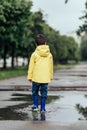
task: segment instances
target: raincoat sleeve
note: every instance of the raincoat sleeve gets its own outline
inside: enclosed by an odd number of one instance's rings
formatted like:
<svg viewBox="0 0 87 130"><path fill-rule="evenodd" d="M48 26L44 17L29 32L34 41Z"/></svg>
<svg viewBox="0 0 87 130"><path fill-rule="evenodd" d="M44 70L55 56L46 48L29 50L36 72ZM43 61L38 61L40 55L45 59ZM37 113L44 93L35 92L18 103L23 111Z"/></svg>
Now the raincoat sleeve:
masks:
<svg viewBox="0 0 87 130"><path fill-rule="evenodd" d="M50 78L52 81L53 77L53 56L51 54L50 61Z"/></svg>
<svg viewBox="0 0 87 130"><path fill-rule="evenodd" d="M28 69L28 73L27 78L28 80L32 80L33 73L34 65L34 54L32 54L30 58L29 66Z"/></svg>

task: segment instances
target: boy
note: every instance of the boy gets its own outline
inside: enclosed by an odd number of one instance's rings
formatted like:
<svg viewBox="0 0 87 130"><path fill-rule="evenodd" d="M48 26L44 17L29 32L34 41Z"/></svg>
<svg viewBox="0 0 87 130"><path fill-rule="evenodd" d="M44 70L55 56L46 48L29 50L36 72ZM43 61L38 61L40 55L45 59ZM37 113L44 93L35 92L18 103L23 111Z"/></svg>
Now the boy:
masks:
<svg viewBox="0 0 87 130"><path fill-rule="evenodd" d="M41 99L40 110L41 116L41 120L45 120L45 107L47 96L47 90L48 84L53 78L53 62L52 53L51 55L49 47L50 46L46 45L46 40L43 34L38 34L36 37L35 41L36 45L36 49L31 56L28 70L28 77L27 77L29 81L32 81L32 91L33 101L33 105L32 109L33 111L37 111L38 109L38 93L40 89ZM38 117L35 118L38 119Z"/></svg>

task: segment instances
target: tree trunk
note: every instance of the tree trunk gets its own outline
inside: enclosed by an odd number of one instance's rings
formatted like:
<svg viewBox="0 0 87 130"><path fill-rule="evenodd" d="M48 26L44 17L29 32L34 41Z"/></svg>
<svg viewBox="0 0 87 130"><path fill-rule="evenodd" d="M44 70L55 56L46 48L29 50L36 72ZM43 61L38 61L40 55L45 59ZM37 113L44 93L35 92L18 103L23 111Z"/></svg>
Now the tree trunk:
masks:
<svg viewBox="0 0 87 130"><path fill-rule="evenodd" d="M12 53L11 57L12 55L11 60L11 67L13 70L14 66L14 60L15 54L16 44L14 43L12 43Z"/></svg>
<svg viewBox="0 0 87 130"><path fill-rule="evenodd" d="M5 42L4 47L4 54L3 58L4 62L3 64L3 68L6 69L6 58L7 50L7 46Z"/></svg>
<svg viewBox="0 0 87 130"><path fill-rule="evenodd" d="M29 64L29 57L27 57L27 67Z"/></svg>
<svg viewBox="0 0 87 130"><path fill-rule="evenodd" d="M16 55L16 65L18 68L18 57Z"/></svg>

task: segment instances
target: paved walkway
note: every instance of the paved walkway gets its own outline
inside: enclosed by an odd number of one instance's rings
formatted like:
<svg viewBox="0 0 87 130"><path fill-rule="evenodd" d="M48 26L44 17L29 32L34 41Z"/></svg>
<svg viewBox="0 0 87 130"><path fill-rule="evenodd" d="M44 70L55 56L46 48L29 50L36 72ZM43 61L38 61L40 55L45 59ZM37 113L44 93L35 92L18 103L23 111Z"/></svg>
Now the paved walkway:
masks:
<svg viewBox="0 0 87 130"><path fill-rule="evenodd" d="M1 121L0 124L0 130L87 130L87 124L86 123L74 124L66 125L68 124L61 124L57 122L43 122L39 121L41 122L37 122L23 121Z"/></svg>
<svg viewBox="0 0 87 130"><path fill-rule="evenodd" d="M64 90L65 89L70 90L68 89L73 90L82 90L84 87L84 90L87 90L87 64L82 64L78 65L71 69L59 70L54 73L54 78L50 84L49 85L49 89L54 90L55 87L55 90L62 90L60 89ZM10 89L17 88L15 89L19 88L20 90L20 88L24 89L22 88L29 89L31 87L31 83L28 81L26 76L23 76L19 77L13 78L2 80L0 80L0 89Z"/></svg>
<svg viewBox="0 0 87 130"><path fill-rule="evenodd" d="M9 120L10 121L6 120L8 121L0 121L0 130L32 130L30 129L35 130L49 130L47 129L54 130L87 130L87 123L85 120L84 122L82 121L79 123L73 123L69 124L65 123L61 123L57 121L58 122L48 121L44 122L38 121L39 122L27 121L15 121L17 120L13 121ZM85 64L81 64L71 69L56 71L54 74L54 78L50 84L49 83L49 87L51 86L59 88L62 87L70 87L70 88L74 87L78 88L76 87L87 87L87 65ZM31 83L27 81L26 76L20 76L22 77L18 77L4 80L0 80L0 86L1 90L2 88L6 90L6 88L8 89L9 87L9 89L13 88L13 89L15 88L16 89L20 86L22 86L26 88L27 86L31 86ZM72 114L71 116L73 116Z"/></svg>

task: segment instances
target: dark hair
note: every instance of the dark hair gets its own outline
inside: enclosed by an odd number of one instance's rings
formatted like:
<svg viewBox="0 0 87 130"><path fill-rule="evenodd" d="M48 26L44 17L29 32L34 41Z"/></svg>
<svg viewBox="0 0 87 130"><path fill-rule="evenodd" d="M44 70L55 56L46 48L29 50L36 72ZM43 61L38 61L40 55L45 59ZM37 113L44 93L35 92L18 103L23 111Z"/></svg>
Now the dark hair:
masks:
<svg viewBox="0 0 87 130"><path fill-rule="evenodd" d="M44 45L46 41L46 39L44 35L42 34L38 34L35 39L36 44L39 45Z"/></svg>

